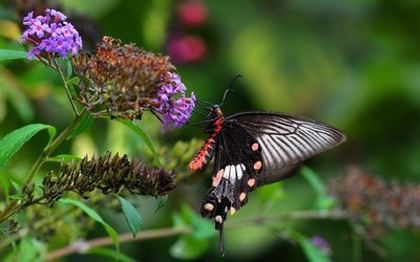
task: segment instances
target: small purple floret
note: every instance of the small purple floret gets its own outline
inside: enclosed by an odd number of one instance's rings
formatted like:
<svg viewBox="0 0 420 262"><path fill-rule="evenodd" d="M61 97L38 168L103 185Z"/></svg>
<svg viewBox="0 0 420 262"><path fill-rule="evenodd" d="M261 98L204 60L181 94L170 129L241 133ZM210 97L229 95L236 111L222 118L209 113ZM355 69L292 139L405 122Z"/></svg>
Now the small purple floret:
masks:
<svg viewBox="0 0 420 262"><path fill-rule="evenodd" d="M155 110L163 115L163 132L173 128L178 128L184 125L189 119L195 106L196 98L193 92L190 97L186 97L186 87L181 81L180 77L174 73L168 73L171 77L171 83L162 86L158 92L156 101L157 105L155 108Z"/></svg>
<svg viewBox="0 0 420 262"><path fill-rule="evenodd" d="M33 59L45 53L51 54L53 56L59 56L64 57L77 54L82 47L82 40L79 34L72 24L65 21L68 18L62 13L53 9L46 9L43 15L40 15L34 18L34 14L32 11L26 15L23 20L23 24L28 27L23 33L20 39L20 43L29 43L34 46L28 53L28 58Z"/></svg>
<svg viewBox="0 0 420 262"><path fill-rule="evenodd" d="M331 252L331 247L328 241L322 237L320 236L313 236L311 239L311 243L322 251L327 255L330 255L332 251Z"/></svg>

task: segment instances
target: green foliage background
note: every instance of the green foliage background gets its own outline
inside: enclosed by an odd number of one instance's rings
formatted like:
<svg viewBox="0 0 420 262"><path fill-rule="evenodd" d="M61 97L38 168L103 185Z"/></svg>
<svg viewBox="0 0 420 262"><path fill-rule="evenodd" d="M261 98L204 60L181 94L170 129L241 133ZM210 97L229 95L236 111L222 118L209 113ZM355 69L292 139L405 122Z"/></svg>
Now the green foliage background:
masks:
<svg viewBox="0 0 420 262"><path fill-rule="evenodd" d="M342 175L346 164L357 163L373 173L389 178L416 182L420 180L420 55L420 17L417 11L420 6L418 1L345 0L341 1L310 0L205 1L210 16L205 27L191 31L206 40L209 53L200 63L176 66L184 82L201 99L218 103L232 78L237 74L245 76L236 86L238 91L229 97L224 107L225 114L246 110L261 110L291 112L322 120L343 130L349 136L346 144L308 162L324 181L331 177ZM27 62L16 61L0 65L0 137L25 124L36 122L49 124L61 129L72 119L71 111L57 75L43 66ZM326 221L280 223L272 228L257 225L226 230L227 260L254 261L264 259L291 261L304 261L305 257L299 246L284 240L279 232L283 229L294 228L307 236L320 235L331 242L334 261L355 261L355 240L347 223ZM65 9L80 11L92 17L102 29L102 33L136 44L150 50L164 53L167 33L174 21L174 12L177 2L168 0L142 1L115 0L63 1ZM282 182L262 188L254 192L247 206L226 222L232 223L243 218L267 215L278 212L313 208L315 193L301 175ZM61 149L81 157L85 155L109 150L147 159L152 159L147 147L136 134L116 121L96 121L89 130ZM179 240L175 237L127 244L120 247L124 253L142 261L171 261L175 258L198 258L202 261L219 260L215 235L210 243L188 238ZM185 217L193 216L182 206L189 205L197 212L201 200L210 182L206 175L194 175L170 194L167 206L153 214L158 199L134 199L143 217L143 229L170 226L176 209ZM167 135L161 135L159 121L147 114L140 123L160 151L163 163L175 165L173 158L182 163L187 162L186 150L192 150L179 142L204 137L202 130L188 126ZM420 256L418 232L392 231L379 241L388 253L390 261L416 261ZM23 181L25 172L35 160L38 152L49 140L45 132L31 141L8 163L7 175L17 181ZM102 206L99 212L120 231L129 231L121 214ZM378 255L363 247L359 255L366 261L382 260ZM103 261L94 255L74 256L65 261ZM16 43L2 36L0 43L1 48L13 48ZM86 234L92 237L103 235L103 230L99 228ZM173 155L164 154L166 146L170 148L178 142ZM0 17L6 18L6 12L2 9Z"/></svg>

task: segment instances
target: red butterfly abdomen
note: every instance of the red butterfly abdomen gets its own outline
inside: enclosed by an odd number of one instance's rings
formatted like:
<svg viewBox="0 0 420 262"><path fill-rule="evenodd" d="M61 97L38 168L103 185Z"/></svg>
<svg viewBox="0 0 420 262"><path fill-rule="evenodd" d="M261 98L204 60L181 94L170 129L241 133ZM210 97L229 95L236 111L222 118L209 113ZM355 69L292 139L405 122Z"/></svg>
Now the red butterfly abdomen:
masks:
<svg viewBox="0 0 420 262"><path fill-rule="evenodd" d="M211 134L206 140L204 144L200 150L196 155L193 160L189 163L188 167L192 172L200 170L207 165L208 161L213 157L215 144L217 139L218 134L221 132L224 118L220 110L217 111L218 116L216 120L214 122L214 128Z"/></svg>
<svg viewBox="0 0 420 262"><path fill-rule="evenodd" d="M192 171L197 171L205 167L208 162L212 157L214 152L214 148L215 140L213 135L211 135L206 141L205 143L200 150L196 155L193 160L189 163L188 168Z"/></svg>

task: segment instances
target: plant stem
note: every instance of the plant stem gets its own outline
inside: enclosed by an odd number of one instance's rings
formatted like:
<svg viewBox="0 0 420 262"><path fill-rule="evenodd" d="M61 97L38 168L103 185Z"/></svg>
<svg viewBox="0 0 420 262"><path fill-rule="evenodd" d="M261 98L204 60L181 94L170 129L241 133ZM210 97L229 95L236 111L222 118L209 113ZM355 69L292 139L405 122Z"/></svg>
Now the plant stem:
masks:
<svg viewBox="0 0 420 262"><path fill-rule="evenodd" d="M72 107L73 111L76 116L79 116L79 113L75 104L74 103L72 96L70 92L70 88L66 79L66 78L61 70L58 63L54 57L52 60L55 66L55 68L59 74L64 84L64 85L68 99Z"/></svg>
<svg viewBox="0 0 420 262"><path fill-rule="evenodd" d="M224 225L226 229L242 228L245 226L275 223L280 223L285 220L298 220L321 219L328 219L339 220L348 218L346 212L341 210L334 210L330 211L297 211L290 213L278 214L270 216L262 216L245 219L229 224ZM118 238L120 243L134 242L152 239L161 238L192 233L194 229L190 226L186 226L182 227L173 227L160 229L146 230L141 232L134 238L131 233L120 234ZM54 260L74 253L83 252L96 247L112 245L114 241L109 237L103 237L75 243L68 246L52 251L47 255L46 260Z"/></svg>
<svg viewBox="0 0 420 262"><path fill-rule="evenodd" d="M45 160L49 157L51 153L55 151L69 136L75 129L79 124L83 117L86 112L86 110L82 110L81 114L77 115L75 119L70 123L70 125L65 128L44 150L38 158L34 165L32 167L26 182L27 186L30 183L34 176L38 171L40 167L44 164Z"/></svg>

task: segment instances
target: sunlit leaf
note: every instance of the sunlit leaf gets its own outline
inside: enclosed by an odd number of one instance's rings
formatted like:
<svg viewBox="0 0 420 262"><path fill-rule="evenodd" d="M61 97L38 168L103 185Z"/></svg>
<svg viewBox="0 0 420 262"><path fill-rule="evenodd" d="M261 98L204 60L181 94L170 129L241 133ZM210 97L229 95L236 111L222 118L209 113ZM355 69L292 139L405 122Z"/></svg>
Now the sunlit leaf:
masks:
<svg viewBox="0 0 420 262"><path fill-rule="evenodd" d="M119 244L118 235L114 228L104 221L100 215L93 209L88 206L82 202L78 200L70 199L61 199L58 201L64 204L78 206L81 209L91 218L102 225L112 240L117 249L118 251L119 249Z"/></svg>
<svg viewBox="0 0 420 262"><path fill-rule="evenodd" d="M77 156L65 154L61 154L56 156L50 157L49 156L46 160L46 162L56 162L60 163L64 162L79 161L83 159Z"/></svg>
<svg viewBox="0 0 420 262"><path fill-rule="evenodd" d="M31 124L15 130L8 134L0 140L0 168L4 167L5 164L27 141L35 135L42 130L46 129L49 134L50 143L54 137L56 132L55 128L49 125L41 124Z"/></svg>
<svg viewBox="0 0 420 262"><path fill-rule="evenodd" d="M120 196L119 195L119 200L125 217L128 225L134 236L137 234L141 227L142 223L142 218L135 207L128 201L122 197Z"/></svg>
<svg viewBox="0 0 420 262"><path fill-rule="evenodd" d="M19 59L26 59L27 57L27 52L19 50L0 49L0 61L14 60Z"/></svg>

